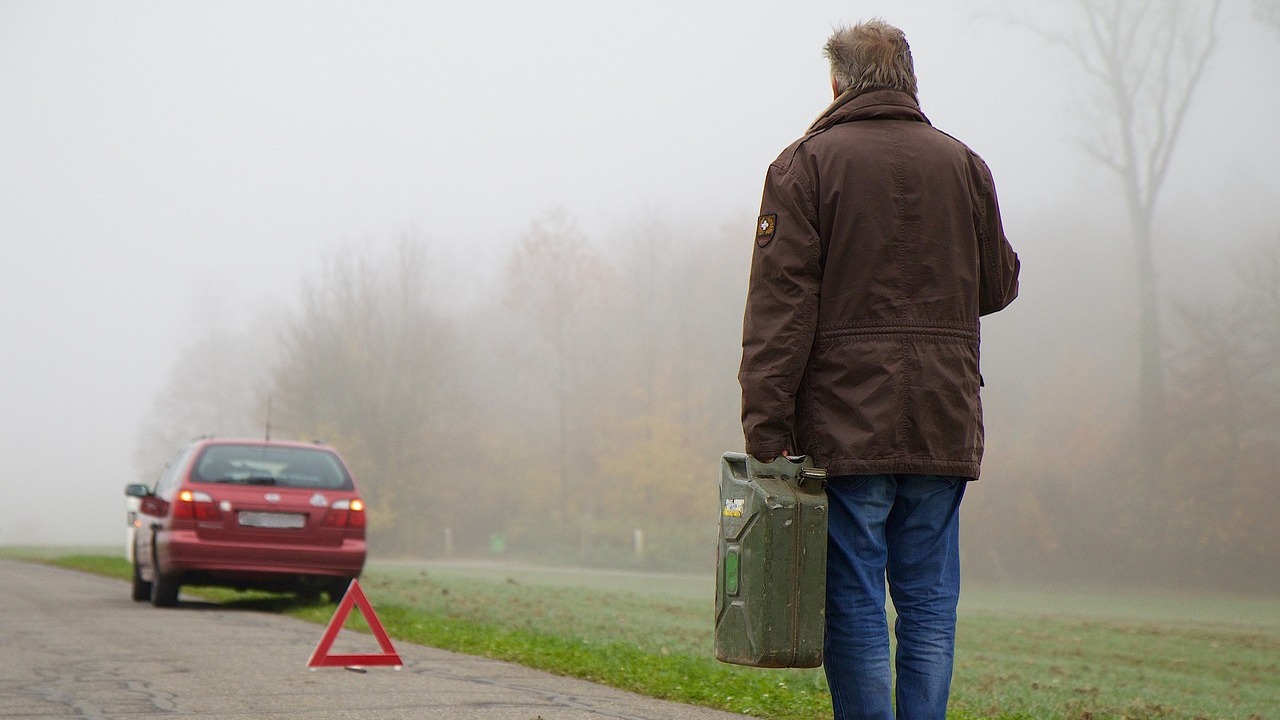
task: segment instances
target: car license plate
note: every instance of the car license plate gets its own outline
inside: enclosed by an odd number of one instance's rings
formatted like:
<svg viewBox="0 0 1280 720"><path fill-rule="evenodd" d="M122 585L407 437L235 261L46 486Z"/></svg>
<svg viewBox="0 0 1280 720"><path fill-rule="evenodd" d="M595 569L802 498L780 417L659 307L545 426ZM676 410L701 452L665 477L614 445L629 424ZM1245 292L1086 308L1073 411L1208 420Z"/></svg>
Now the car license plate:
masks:
<svg viewBox="0 0 1280 720"><path fill-rule="evenodd" d="M299 513L284 513L241 511L238 515L239 524L243 526L265 528L298 529L305 527L306 519L304 515Z"/></svg>

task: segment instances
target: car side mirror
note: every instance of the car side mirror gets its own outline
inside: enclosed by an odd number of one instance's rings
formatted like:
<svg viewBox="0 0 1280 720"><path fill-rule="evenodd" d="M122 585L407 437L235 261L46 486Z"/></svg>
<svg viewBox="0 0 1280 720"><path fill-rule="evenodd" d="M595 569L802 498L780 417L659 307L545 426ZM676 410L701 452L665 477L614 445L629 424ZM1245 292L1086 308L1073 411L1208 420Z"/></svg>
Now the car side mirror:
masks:
<svg viewBox="0 0 1280 720"><path fill-rule="evenodd" d="M130 484L126 486L125 495L129 497L144 498L151 494L150 488L146 485L140 484Z"/></svg>

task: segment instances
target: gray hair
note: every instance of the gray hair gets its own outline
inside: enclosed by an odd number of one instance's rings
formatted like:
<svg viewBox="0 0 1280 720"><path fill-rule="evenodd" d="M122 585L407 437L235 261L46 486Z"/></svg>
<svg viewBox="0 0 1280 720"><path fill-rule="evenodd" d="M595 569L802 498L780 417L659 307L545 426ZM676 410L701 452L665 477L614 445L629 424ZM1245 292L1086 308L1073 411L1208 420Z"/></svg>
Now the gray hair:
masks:
<svg viewBox="0 0 1280 720"><path fill-rule="evenodd" d="M836 29L824 46L824 55L829 60L838 95L850 92L859 93L875 89L888 89L901 91L917 97L917 83L910 49L903 32L879 19L874 19L854 25Z"/></svg>

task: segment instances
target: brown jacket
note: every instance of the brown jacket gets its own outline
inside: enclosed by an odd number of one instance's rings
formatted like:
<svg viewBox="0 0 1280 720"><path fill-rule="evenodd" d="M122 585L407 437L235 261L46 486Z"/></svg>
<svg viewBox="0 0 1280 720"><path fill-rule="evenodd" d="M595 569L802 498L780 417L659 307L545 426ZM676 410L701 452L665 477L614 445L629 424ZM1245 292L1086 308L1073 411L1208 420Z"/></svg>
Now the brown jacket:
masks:
<svg viewBox="0 0 1280 720"><path fill-rule="evenodd" d="M1019 259L1004 236L991 173L983 161L962 143L932 127L910 94L879 90L837 98L805 135L781 153L767 171L746 306L740 379L743 392L743 421L748 453L768 458L786 451L808 454L832 475L894 473L937 474L977 478L984 448L979 365L979 316L1003 309L1018 295Z"/></svg>

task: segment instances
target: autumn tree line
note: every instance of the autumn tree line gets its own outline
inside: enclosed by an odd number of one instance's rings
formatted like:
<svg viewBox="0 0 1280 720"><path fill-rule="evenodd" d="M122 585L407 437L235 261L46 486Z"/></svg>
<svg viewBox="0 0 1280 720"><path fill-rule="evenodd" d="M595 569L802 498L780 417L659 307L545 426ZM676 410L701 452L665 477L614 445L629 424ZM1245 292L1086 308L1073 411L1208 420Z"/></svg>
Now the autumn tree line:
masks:
<svg viewBox="0 0 1280 720"><path fill-rule="evenodd" d="M731 219L714 231L642 219L607 237L589 237L569 212L557 209L532 220L478 299L460 306L440 290L445 273L487 276L481 269L451 267L432 253L433 237L408 235L393 245L339 250L303 286L294 310L238 329L212 329L183 352L139 435L137 463L146 480L190 437L206 433L322 439L336 446L350 462L369 503L371 544L379 556L503 555L552 561L705 571L711 568L717 517L716 471L720 453L742 448L736 375L754 216ZM1006 226L1024 259L1023 297L982 325L988 457L964 504L963 563L968 575L995 580L1124 582L1276 592L1280 584L1280 235L1265 196L1231 198L1233 226L1179 241L1218 246L1235 269L1206 268L1201 288L1160 286L1161 242L1189 231L1161 219L1159 198L1178 168L1174 151L1215 51L1221 0L1130 3L1119 0L1062 0L1057 5L1078 22L1030 29L1078 65L1093 98L1085 154L1118 184L1122 219L1078 212L1079 198L1064 198L1058 216L1006 218ZM1275 26L1275 2L1258 0L1255 18Z"/></svg>
<svg viewBox="0 0 1280 720"><path fill-rule="evenodd" d="M1208 286L1176 293L1165 308L1169 321L1161 334L1165 392L1162 415L1155 424L1143 423L1137 344L1131 290L1092 298L1063 292L1050 298L1021 297L1008 311L1011 322L991 338L995 317L984 323L984 400L988 421L988 451L981 480L966 494L962 529L963 564L968 574L1003 580L1152 584L1167 587L1280 592L1280 493L1276 492L1280 476L1280 232L1258 229L1244 248L1232 252L1227 271L1208 280ZM1102 255L1083 264L1102 264Z"/></svg>
<svg viewBox="0 0 1280 720"><path fill-rule="evenodd" d="M711 568L717 517L716 473L720 453L742 448L736 375L751 236L738 222L707 233L643 223L607 243L587 236L569 213L557 210L532 221L481 298L461 308L437 291L445 268L433 259L430 238L409 235L395 243L336 251L303 285L294 311L235 330L212 331L183 352L140 435L137 462L150 477L187 439L204 433L325 440L346 456L370 505L370 544L381 557L503 556L537 560L688 570ZM989 318L984 350L990 450L983 476L965 501L965 571L980 577L1053 581L1122 580L1275 588L1275 555L1280 546L1280 341L1280 236L1240 253L1234 275L1222 278L1212 302L1189 296L1170 308L1168 402L1159 473L1148 475L1140 452L1135 353L1100 356L1100 343L1073 337L1051 347L1034 347L1037 326L1055 326L1079 298L1030 291L1005 313Z"/></svg>
<svg viewBox="0 0 1280 720"><path fill-rule="evenodd" d="M1087 92L1084 155L1111 177L1122 201L1128 231L1115 239L1128 246L1124 282L1134 293L1102 292L1113 305L1095 304L1094 332L1068 337L1088 349L1104 344L1136 349L1136 363L1123 354L1071 349L1049 362L1058 371L1026 394L1046 399L1017 424L1017 449L997 462L1001 471L1036 480L984 508L988 524L1014 518L1024 529L1017 545L987 548L988 571L1007 576L1001 557L1044 579L1092 578L1279 590L1280 570L1273 559L1280 547L1274 482L1280 478L1280 413L1277 363L1280 333L1280 255L1275 212L1254 213L1251 204L1267 205L1265 197L1232 196L1232 222L1211 231L1212 237L1185 237L1186 230L1161 222L1162 197L1179 168L1176 160L1190 116L1223 42L1223 0L1170 0L1160 3L1131 3L1120 0L1062 0L1053 6L1066 14L1051 22L1014 15L1010 21L1033 33L1082 73L1078 88ZM1206 284L1199 290L1161 285L1162 245L1175 239L1236 251L1236 272L1218 277L1201 275ZM1275 28L1279 2L1255 0L1252 19ZM1097 333L1117 311L1132 318L1119 338ZM1083 227L1075 232L1111 234L1103 227ZM1076 290L1073 302L1086 307Z"/></svg>
<svg viewBox="0 0 1280 720"><path fill-rule="evenodd" d="M715 475L719 453L738 448L736 367L747 262L740 236L725 229L692 239L658 223L633 225L612 254L586 236L566 211L551 211L531 222L483 299L461 309L437 290L442 273L473 270L444 267L432 255L429 238L408 235L389 247L347 248L327 258L322 271L304 282L296 311L237 332L210 332L182 355L141 434L136 459L145 476L190 438L205 433L261 437L320 439L335 446L350 463L370 506L370 541L378 553L410 556L501 552L579 562L623 562L655 567L691 567L708 558L708 526L714 540Z"/></svg>

